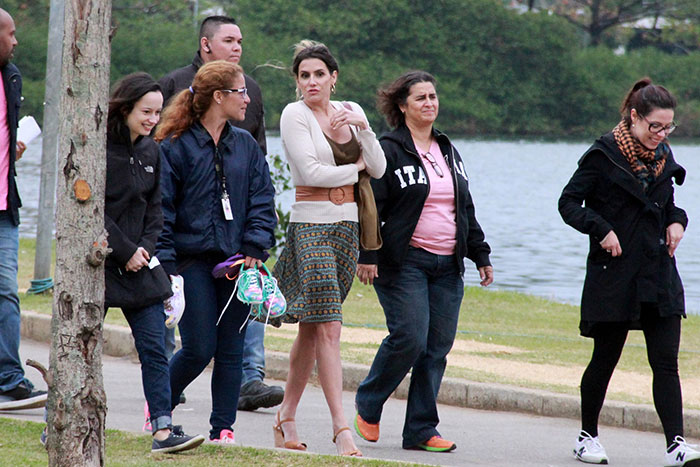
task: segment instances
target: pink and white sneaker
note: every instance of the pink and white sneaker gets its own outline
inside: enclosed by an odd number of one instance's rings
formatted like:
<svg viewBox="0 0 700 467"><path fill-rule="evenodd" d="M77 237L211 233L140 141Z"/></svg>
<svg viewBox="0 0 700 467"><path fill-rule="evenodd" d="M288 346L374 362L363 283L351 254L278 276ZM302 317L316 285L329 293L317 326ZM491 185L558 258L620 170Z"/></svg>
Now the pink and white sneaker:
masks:
<svg viewBox="0 0 700 467"><path fill-rule="evenodd" d="M142 431L147 432L152 432L152 425L150 419L150 414L149 407L147 402L145 402L144 408L144 412L145 422L142 428Z"/></svg>
<svg viewBox="0 0 700 467"><path fill-rule="evenodd" d="M213 438L209 440L215 444L220 444L224 445L229 444L235 444L235 440L234 433L232 430L225 429L220 431L219 438Z"/></svg>
<svg viewBox="0 0 700 467"><path fill-rule="evenodd" d="M179 322L184 312L185 306L184 283L184 279L179 274L174 276L170 276L173 295L164 301L164 309L166 316L165 324L167 328L175 328Z"/></svg>

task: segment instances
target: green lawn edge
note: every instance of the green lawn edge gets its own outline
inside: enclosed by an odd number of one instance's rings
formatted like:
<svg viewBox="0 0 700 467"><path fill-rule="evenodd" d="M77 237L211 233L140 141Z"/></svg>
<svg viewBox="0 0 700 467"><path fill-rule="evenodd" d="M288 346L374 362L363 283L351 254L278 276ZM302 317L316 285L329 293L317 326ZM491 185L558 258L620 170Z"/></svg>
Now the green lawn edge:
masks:
<svg viewBox="0 0 700 467"><path fill-rule="evenodd" d="M300 454L279 450L234 446L227 447L205 444L196 449L177 454L154 454L150 453L151 437L117 430L106 430L106 466L140 466L184 465L197 467L244 465L287 466L293 467L340 466L378 466L395 465L418 466L423 464L414 464L375 459L343 458L336 456L304 453ZM45 424L34 422L4 418L0 416L0 465L36 467L47 465L48 454L38 440Z"/></svg>

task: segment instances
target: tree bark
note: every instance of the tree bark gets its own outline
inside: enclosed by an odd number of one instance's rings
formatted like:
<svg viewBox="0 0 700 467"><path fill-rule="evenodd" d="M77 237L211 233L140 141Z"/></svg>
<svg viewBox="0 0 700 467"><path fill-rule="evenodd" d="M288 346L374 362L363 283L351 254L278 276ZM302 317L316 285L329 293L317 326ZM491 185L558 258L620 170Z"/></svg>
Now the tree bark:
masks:
<svg viewBox="0 0 700 467"><path fill-rule="evenodd" d="M56 226L56 278L53 307L48 408L48 440L49 466L104 466L106 398L103 386L102 371L104 278L103 260L108 251L104 226L104 202L106 159L106 129L109 76L111 0L65 0L65 7L59 113L60 119L59 133Z"/></svg>

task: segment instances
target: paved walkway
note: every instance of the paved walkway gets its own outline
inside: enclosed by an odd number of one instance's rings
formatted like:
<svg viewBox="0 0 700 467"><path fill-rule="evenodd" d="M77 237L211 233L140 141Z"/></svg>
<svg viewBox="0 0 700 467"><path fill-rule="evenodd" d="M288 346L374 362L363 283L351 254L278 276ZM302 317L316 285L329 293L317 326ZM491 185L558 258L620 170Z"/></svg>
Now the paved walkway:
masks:
<svg viewBox="0 0 700 467"><path fill-rule="evenodd" d="M579 426L578 422L572 419L537 416L519 413L469 409L445 405L440 406L441 423L439 429L445 437L457 443L458 449L451 453L431 453L401 449L401 431L406 401L391 398L386 405L382 422L382 434L378 443L369 443L355 439L366 457L450 466L581 466L571 455L571 445ZM129 357L117 357L104 356L103 361L103 372L108 401L107 427L139 433L142 425L144 399L141 386L139 364ZM664 442L662 435L619 428L601 427L601 436L611 460L611 465L633 467L662 465ZM309 386L302 399L298 416L298 428L311 453L334 454L329 413L319 387ZM175 423L181 423L189 433L208 433L210 371L205 371L187 390L187 403L177 408L174 414ZM239 412L235 430L237 445L269 448L273 446L272 427L275 412L273 408L252 412ZM48 344L25 339L22 343L21 354L23 359L32 358L48 364ZM1 415L41 422L43 413L41 408ZM353 415L353 392L344 392L344 407L349 420ZM40 387L44 386L37 372L29 367L28 376ZM37 449L42 449L37 439Z"/></svg>

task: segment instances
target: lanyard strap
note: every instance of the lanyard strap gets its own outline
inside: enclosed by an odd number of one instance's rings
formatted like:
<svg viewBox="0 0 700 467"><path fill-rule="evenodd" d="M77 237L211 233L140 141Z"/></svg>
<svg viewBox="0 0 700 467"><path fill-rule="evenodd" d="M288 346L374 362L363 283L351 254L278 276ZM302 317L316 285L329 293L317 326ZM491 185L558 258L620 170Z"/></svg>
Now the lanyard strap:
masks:
<svg viewBox="0 0 700 467"><path fill-rule="evenodd" d="M223 171L223 159L220 154L217 146L215 149L215 169L219 180L221 184L222 192L222 198L228 198L228 195L226 185L226 179L225 175Z"/></svg>

